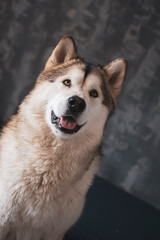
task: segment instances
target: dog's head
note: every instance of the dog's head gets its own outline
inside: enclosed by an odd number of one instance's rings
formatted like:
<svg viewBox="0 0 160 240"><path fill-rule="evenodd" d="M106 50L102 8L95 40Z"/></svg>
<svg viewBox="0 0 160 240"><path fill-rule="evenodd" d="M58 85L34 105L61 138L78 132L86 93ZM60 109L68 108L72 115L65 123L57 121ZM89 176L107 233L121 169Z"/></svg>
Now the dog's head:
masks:
<svg viewBox="0 0 160 240"><path fill-rule="evenodd" d="M117 59L108 65L103 67L99 66L94 66L85 62L79 58L77 56L75 44L72 38L68 36L64 36L53 51L46 64L44 70L41 74L38 80L39 86L43 81L43 87L42 91L47 104L45 115L46 121L54 134L59 137L70 137L82 133L88 134L91 133L98 133L102 135L107 118L112 111L117 97L120 93L126 70L126 61L123 59Z"/></svg>

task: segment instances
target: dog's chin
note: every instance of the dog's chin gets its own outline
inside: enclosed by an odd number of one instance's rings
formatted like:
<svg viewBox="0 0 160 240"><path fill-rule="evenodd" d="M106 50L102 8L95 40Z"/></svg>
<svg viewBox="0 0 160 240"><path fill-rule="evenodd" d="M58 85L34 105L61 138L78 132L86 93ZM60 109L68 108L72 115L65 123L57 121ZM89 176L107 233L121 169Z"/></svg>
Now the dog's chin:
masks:
<svg viewBox="0 0 160 240"><path fill-rule="evenodd" d="M59 132L61 136L66 135L71 135L76 133L80 131L80 130L84 125L85 123L81 125L78 125L76 121L73 117L73 116L69 115L71 116L66 116L66 115L61 117L57 117L53 111L51 113L51 122L54 126L57 131L56 132L59 136Z"/></svg>

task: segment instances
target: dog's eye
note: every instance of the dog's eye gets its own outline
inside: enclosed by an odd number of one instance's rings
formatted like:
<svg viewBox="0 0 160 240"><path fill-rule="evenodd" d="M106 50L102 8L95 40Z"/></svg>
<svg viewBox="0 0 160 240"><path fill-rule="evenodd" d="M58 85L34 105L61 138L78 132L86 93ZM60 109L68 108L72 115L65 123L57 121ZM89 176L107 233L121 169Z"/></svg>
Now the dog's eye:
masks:
<svg viewBox="0 0 160 240"><path fill-rule="evenodd" d="M71 86L71 80L67 79L63 81L63 84L67 86Z"/></svg>
<svg viewBox="0 0 160 240"><path fill-rule="evenodd" d="M94 89L90 91L90 96L96 98L98 97L98 92Z"/></svg>

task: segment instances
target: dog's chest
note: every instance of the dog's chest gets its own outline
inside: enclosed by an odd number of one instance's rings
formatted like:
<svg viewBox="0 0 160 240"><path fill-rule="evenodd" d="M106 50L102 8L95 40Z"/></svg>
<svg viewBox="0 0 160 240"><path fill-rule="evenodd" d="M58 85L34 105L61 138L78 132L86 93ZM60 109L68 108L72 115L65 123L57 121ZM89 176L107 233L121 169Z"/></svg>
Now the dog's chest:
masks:
<svg viewBox="0 0 160 240"><path fill-rule="evenodd" d="M75 160L73 154L70 156L64 159L57 155L57 159L55 161L57 163L49 168L44 160L43 163L37 161L33 161L32 169L35 170L31 172L28 167L22 174L19 170L19 166L18 165L17 170L12 173L15 177L10 186L6 183L9 181L5 181L5 186L8 186L8 192L5 188L6 195L6 199L3 199L4 206L2 212L8 213L8 217L6 216L7 221L15 223L15 231L19 231L26 229L26 236L31 239L30 235L43 237L44 233L52 232L52 235L58 235L66 230L73 225L80 215L83 208L86 193L92 181L94 173L96 172L98 167L97 162L92 156L87 153L86 155L77 154ZM9 201L10 205L4 203ZM15 207L9 208L11 204ZM20 172L18 176L15 172ZM52 162L50 158L48 162ZM33 226L31 230L29 226ZM41 175L41 168L43 173ZM51 171L47 170L48 167ZM45 165L47 169L44 169ZM18 234L21 235L21 232Z"/></svg>
<svg viewBox="0 0 160 240"><path fill-rule="evenodd" d="M44 203L43 204L43 208L39 208L39 214L37 214L37 220L34 224L38 224L38 227L54 229L56 229L56 231L60 232L65 229L67 230L79 217L82 211L84 205L85 197L87 191L92 182L93 176L98 167L98 163L95 159L91 164L89 168L79 180L74 182L70 187L66 189L57 196L57 198L53 198L48 196L49 201Z"/></svg>
<svg viewBox="0 0 160 240"><path fill-rule="evenodd" d="M35 192L35 196L31 198L29 193L24 188L24 192L21 194L24 194L24 199L19 195L15 202L13 202L14 206L11 210L11 213L8 208L8 215L10 219L7 221L14 222L15 226L14 231L17 236L23 236L25 230L25 235L24 239L38 239L49 233L55 236L60 234L68 229L77 219L80 215L84 204L84 196L87 189L81 189L82 185L85 181L84 179L73 185L72 187L66 191L59 193L56 198L53 191L44 195L40 192ZM17 204L22 207L17 209ZM32 226L31 228L28 226Z"/></svg>
<svg viewBox="0 0 160 240"><path fill-rule="evenodd" d="M87 171L83 175L80 179L74 182L70 186L66 188L61 187L59 191L55 193L53 188L50 186L47 190L44 188L49 186L47 184L43 189L43 190L39 188L37 191L29 192L24 186L23 190L17 189L21 193L18 197L13 204L15 205L15 209L12 208L12 213L9 215L15 217L9 220L16 222L17 226L22 226L22 228L28 229L28 226L32 225L32 229L33 230L29 229L30 235L32 231L35 236L35 230L39 229L37 233L43 236L44 232L54 232L54 234L58 234L68 229L77 220L80 215L83 208L86 193L92 181L94 173L97 169L97 161L93 161ZM32 181L29 189L33 188L37 184ZM17 204L22 207L18 210L17 214L13 211L17 211ZM16 219L15 219L16 214L17 215ZM24 196L23 198L20 196Z"/></svg>

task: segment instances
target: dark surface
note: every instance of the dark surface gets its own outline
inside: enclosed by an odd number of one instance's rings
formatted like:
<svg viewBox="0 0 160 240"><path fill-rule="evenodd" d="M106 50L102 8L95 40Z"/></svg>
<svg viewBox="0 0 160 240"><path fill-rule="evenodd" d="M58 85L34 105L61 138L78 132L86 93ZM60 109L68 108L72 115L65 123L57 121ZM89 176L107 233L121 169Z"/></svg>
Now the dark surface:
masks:
<svg viewBox="0 0 160 240"><path fill-rule="evenodd" d="M119 57L123 57L127 59L128 63L128 70L122 93L119 99L117 107L115 112L110 119L106 129L103 150L102 166L100 172L100 176L131 193L159 208L160 208L160 1L156 0L94 0L96 1L87 0L83 1L79 0L63 0L59 1L55 0L0 0L0 122L5 123L16 110L18 105L33 85L38 74L42 69L53 48L64 34L70 34L75 39L78 49L78 53L88 61L95 63L106 64Z"/></svg>
<svg viewBox="0 0 160 240"><path fill-rule="evenodd" d="M160 240L160 211L143 202L115 187L106 181L101 179L97 177L87 196L86 204L82 215L80 219L76 225L66 234L65 240Z"/></svg>

